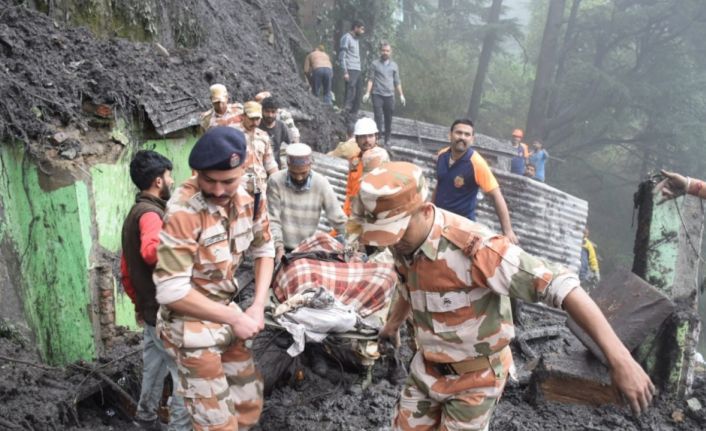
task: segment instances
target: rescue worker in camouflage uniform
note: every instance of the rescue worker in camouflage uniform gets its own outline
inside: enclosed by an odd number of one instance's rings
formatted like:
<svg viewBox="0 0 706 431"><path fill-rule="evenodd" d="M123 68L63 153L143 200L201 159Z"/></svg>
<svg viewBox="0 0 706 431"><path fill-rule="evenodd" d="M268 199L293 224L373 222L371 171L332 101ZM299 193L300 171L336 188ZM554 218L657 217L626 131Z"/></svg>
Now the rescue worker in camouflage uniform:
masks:
<svg viewBox="0 0 706 431"><path fill-rule="evenodd" d="M177 189L168 204L165 224L160 236L157 265L154 274L160 307L157 322L158 330L167 350L176 360L179 378L175 384L178 393L183 396L195 431L247 430L258 422L263 403L263 382L245 342L264 328L264 309L272 276L275 253L264 196L255 209L253 197L243 188L244 162L248 157L245 137L241 131L230 127L215 127L206 132L197 142L189 156L189 165L197 173ZM247 251L254 258L255 290L252 305L244 311L231 300L239 291L235 274Z"/></svg>
<svg viewBox="0 0 706 431"><path fill-rule="evenodd" d="M360 191L353 204L353 211L361 222L358 227L361 243L379 247L391 247L399 277L399 296L379 337L380 343L399 344L398 329L411 312L419 349L410 364L410 374L404 386L394 414L393 430L483 430L487 428L493 411L503 390L513 361L509 344L514 335L509 296L565 309L603 350L611 367L612 382L627 398L636 414L647 408L655 390L649 378L615 334L598 307L580 287L578 277L561 266L547 263L526 253L503 236L495 234L484 226L425 202L426 188L421 168L407 162L390 162L363 176Z"/></svg>
<svg viewBox="0 0 706 431"><path fill-rule="evenodd" d="M262 106L257 102L249 101L244 104L244 113L245 113L241 127L246 136L248 148L248 159L246 163L246 190L254 196L256 207L261 197L264 199L268 177L278 171L278 167L268 133L259 128L260 123L262 119Z"/></svg>
<svg viewBox="0 0 706 431"><path fill-rule="evenodd" d="M201 114L200 122L201 128L205 131L216 126L236 126L240 124L242 120L243 110L243 105L240 103L229 103L229 97L228 92L225 86L221 84L214 84L209 88L212 107L213 108Z"/></svg>

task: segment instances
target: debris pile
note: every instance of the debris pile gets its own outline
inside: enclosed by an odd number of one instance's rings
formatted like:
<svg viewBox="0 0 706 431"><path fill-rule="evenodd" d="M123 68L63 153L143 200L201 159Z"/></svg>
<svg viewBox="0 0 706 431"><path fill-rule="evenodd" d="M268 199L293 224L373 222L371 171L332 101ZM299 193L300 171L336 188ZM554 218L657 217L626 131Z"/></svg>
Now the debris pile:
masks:
<svg viewBox="0 0 706 431"><path fill-rule="evenodd" d="M81 162L80 155L102 157L111 152L109 148L99 148L84 154L81 147L96 139L91 130L109 127L118 119L126 120L139 119L163 133L172 132L195 124L194 117L209 108L208 88L211 83L225 83L234 99L244 100L267 88L276 95L284 106L291 108L303 131L302 139L315 148L325 150L335 138L337 130L346 130L336 114L309 94L294 62L290 46L304 47L306 43L291 16L282 12L282 1L238 1L220 2L216 11L210 2L194 0L162 5L164 17L149 14L150 8L139 8L140 2L129 1L119 7L134 8L134 14L145 13L146 25L153 29L155 43L135 42L118 38L99 39L85 28L73 28L27 6L10 0L0 0L0 118L0 141L22 141L38 161L58 155ZM183 34L191 31L189 49L179 46L175 34ZM188 11L190 19L170 23L168 17ZM69 126L79 131L73 135L57 134ZM105 137L106 145L125 142Z"/></svg>

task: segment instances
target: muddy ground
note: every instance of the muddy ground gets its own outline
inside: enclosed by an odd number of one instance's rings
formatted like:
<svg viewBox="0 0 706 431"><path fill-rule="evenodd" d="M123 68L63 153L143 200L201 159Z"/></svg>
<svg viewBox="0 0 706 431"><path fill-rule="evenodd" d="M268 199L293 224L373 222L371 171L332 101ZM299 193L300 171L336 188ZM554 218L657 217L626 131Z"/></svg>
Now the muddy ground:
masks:
<svg viewBox="0 0 706 431"><path fill-rule="evenodd" d="M218 1L142 2L134 0L110 2L144 27L169 51L167 55L153 43L129 41L112 37L96 38L88 30L69 27L68 8L51 11L51 17L26 7L27 2L0 1L0 141L19 140L41 164L72 155L71 166L110 160L120 154L122 144L110 139L107 132L117 116L150 126L143 107L190 97L200 110L208 107L208 86L215 82L225 83L237 100L243 100L268 87L287 105L317 120L301 121L303 140L322 150L331 147L336 131L342 129L341 118L310 96L291 59L296 30L280 18L286 15L274 8L280 1ZM65 367L42 366L31 340L22 335L23 331L1 322L0 327L0 430L132 430L127 399L138 397L141 359L139 334L119 332L112 349L92 363L80 363ZM331 357L324 377L313 372L306 356L292 360L276 353L262 367L283 370L279 385L267 397L259 428L263 430L388 430L391 412L401 386L386 381L387 365L381 360L374 369L372 384L364 390L356 384L359 374ZM637 420L621 407L596 408L554 404L532 405L528 400L527 372L521 372L519 382L509 384L492 421L492 430L671 430L706 429L706 410L690 410L684 401L658 400L654 408ZM562 331L562 335L531 346L539 355L581 348L574 337ZM560 317L528 314L526 328L562 323ZM697 376L693 396L706 406L706 381L702 370ZM57 131L75 130L76 140L62 145L50 139ZM527 360L520 351L514 352L520 371ZM401 356L404 362L411 358L411 349L405 344ZM136 5L157 3L175 5L138 9ZM259 342L270 343L272 331L261 334ZM96 112L97 106L107 106L108 112Z"/></svg>
<svg viewBox="0 0 706 431"><path fill-rule="evenodd" d="M42 368L21 362L38 364L38 360L27 340L5 326L0 331L0 356L15 360L0 359L0 430L135 430L128 416L129 410L112 385L100 380L91 370L99 370L134 398L138 398L140 369L139 334L121 332L114 349L95 362L60 368ZM334 430L349 431L389 429L390 416L401 386L387 381L389 361L381 360L374 367L371 385L362 390L359 384L361 374L331 356L326 356L327 370L322 378L310 368L311 357L306 352L300 357L290 360L284 351L288 343L273 330L267 330L259 336L255 346L267 345L280 351L276 355L267 355L267 363L261 363L261 369L283 374L274 389L267 397L258 430ZM520 381L510 382L490 424L492 430L697 430L706 428L706 408L697 411L690 409L685 400L675 401L661 397L649 411L638 418L633 417L625 408L614 406L593 407L552 403L532 404L529 400L528 379L529 373L523 370L527 362L523 354L514 348ZM565 330L558 336L529 344L537 354L563 353L581 347L577 339ZM525 311L525 329L561 325L563 317ZM700 368L690 396L706 407L706 374ZM401 352L402 361L406 364L413 355L405 332Z"/></svg>
<svg viewBox="0 0 706 431"><path fill-rule="evenodd" d="M0 142L15 140L23 143L37 161L65 157L77 164L114 159L122 144L99 131L111 129L117 119L135 122L136 128L149 134L151 126L145 107L172 109L175 103L199 113L210 108L208 86L214 83L224 83L229 89L233 100L245 101L266 88L294 112L302 131L302 140L323 151L335 143L337 133L346 130L338 115L310 95L293 55L294 51L303 50L307 44L279 0L244 1L190 0L170 2L127 0L120 2L105 2L111 9L95 14L119 29L132 24L135 34L150 42L136 42L111 36L111 27L106 28L104 37L98 38L85 28L75 28L70 25L81 13L81 1L35 2L0 0ZM63 145L52 139L56 132L67 130L75 134L72 141ZM51 16L30 8L29 3L46 4Z"/></svg>

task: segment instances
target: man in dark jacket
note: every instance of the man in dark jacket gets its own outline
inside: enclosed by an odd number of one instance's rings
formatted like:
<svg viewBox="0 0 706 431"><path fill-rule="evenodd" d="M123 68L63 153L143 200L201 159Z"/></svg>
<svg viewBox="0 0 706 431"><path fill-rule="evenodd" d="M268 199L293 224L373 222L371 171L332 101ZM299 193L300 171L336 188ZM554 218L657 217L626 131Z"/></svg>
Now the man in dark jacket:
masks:
<svg viewBox="0 0 706 431"><path fill-rule="evenodd" d="M160 429L157 414L165 376L169 373L176 379L176 365L166 352L161 341L155 332L156 316L159 305L155 297L156 293L152 273L157 260L157 249L164 213L173 183L171 176L172 164L170 160L153 151L138 151L130 165L130 177L140 191L123 225L121 267L122 282L127 293L134 303L138 320L144 322L143 376L141 393L136 415L136 422L146 429ZM183 399L175 395L172 399L169 430L191 430L190 417L184 406Z"/></svg>

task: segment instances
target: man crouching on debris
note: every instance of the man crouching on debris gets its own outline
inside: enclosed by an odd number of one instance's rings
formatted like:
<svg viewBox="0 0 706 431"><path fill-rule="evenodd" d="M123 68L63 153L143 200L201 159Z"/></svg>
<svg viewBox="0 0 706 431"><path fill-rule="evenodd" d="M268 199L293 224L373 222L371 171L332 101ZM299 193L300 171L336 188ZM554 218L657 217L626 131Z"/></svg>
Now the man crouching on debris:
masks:
<svg viewBox="0 0 706 431"><path fill-rule="evenodd" d="M183 396L195 430L247 430L258 422L263 403L263 381L255 367L251 352L245 345L245 340L253 337L264 328L264 308L273 270L274 244L271 238L265 200L261 199L256 212L253 198L243 187L244 163L247 159L246 139L242 131L229 127L215 127L206 132L197 142L190 154L189 165L197 174L177 189L168 205L165 225L161 234L155 278L158 300L161 305L158 317L158 329L168 351L176 358L179 375L177 390ZM238 291L235 274L247 251L253 254L255 271L255 292L253 304L244 312L231 300Z"/></svg>
<svg viewBox="0 0 706 431"><path fill-rule="evenodd" d="M509 296L533 302L541 301L551 306L565 309L602 349L609 361L613 383L627 398L634 412L639 413L651 403L655 389L649 378L617 337L597 306L583 290L576 275L557 265L548 264L526 253L503 236L494 234L484 226L425 202L426 188L420 167L404 162L391 162L376 169L363 177L359 194L354 201L353 212L364 221L359 227L360 239L363 244L381 247L391 246L400 280L399 297L379 335L380 342L399 344L398 329L412 311L418 350L410 365L410 373L397 404L393 422L394 430L427 430L446 429L487 430L492 413L503 390L513 361L509 344L514 335Z"/></svg>

